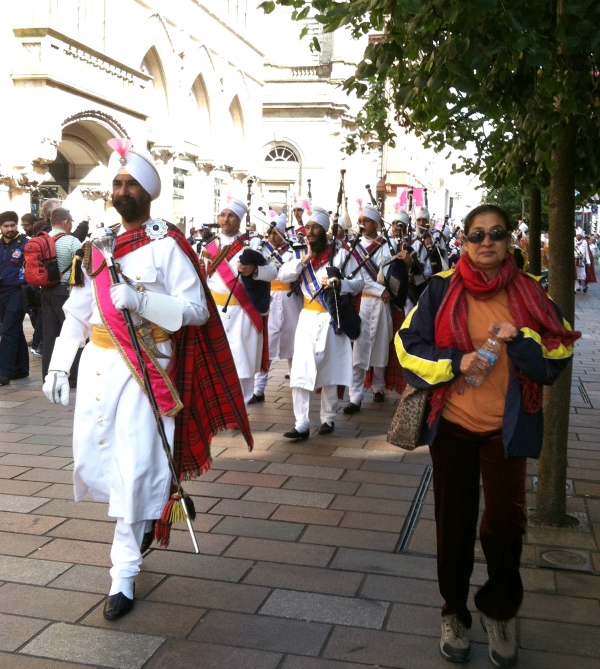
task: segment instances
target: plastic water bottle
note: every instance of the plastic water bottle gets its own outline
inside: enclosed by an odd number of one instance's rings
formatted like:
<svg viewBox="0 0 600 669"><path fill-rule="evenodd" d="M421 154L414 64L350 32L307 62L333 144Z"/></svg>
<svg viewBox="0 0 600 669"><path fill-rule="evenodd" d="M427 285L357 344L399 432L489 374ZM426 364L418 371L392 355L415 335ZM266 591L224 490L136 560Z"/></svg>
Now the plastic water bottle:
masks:
<svg viewBox="0 0 600 669"><path fill-rule="evenodd" d="M466 375L465 378L467 382L474 386L480 386L491 371L500 354L500 344L495 338L488 338L482 346L477 352L489 361L489 367L482 369L478 369Z"/></svg>

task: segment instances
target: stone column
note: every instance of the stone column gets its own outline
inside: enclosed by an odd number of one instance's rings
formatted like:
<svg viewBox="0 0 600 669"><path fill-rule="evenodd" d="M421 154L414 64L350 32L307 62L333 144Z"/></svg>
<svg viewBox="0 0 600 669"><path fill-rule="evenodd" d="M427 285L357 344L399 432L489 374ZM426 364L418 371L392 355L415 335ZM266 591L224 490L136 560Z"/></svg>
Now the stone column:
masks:
<svg viewBox="0 0 600 669"><path fill-rule="evenodd" d="M153 218L161 218L174 223L173 218L173 164L172 159L177 155L173 146L155 145L149 150L155 162L155 166L161 179L161 195L153 202L152 211Z"/></svg>

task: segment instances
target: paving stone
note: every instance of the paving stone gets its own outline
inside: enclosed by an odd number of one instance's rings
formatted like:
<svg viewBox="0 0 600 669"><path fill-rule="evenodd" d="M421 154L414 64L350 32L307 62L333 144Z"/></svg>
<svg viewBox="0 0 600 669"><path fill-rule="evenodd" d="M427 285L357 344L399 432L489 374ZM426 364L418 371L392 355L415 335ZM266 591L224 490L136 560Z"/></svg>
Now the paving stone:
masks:
<svg viewBox="0 0 600 669"><path fill-rule="evenodd" d="M259 562L252 569L244 579L244 583L259 585L276 588L280 588L345 596L351 596L355 595L363 579L363 574L336 571L331 569Z"/></svg>
<svg viewBox="0 0 600 669"><path fill-rule="evenodd" d="M361 467L361 471L402 474L417 476L422 477L425 470L425 465L408 463L403 461L399 462L385 462L374 460L368 460L363 463Z"/></svg>
<svg viewBox="0 0 600 669"><path fill-rule="evenodd" d="M76 502L69 500L56 499L50 501L36 512L47 515L60 516L70 518L78 518L108 521L108 504L89 502Z"/></svg>
<svg viewBox="0 0 600 669"><path fill-rule="evenodd" d="M283 489L300 490L314 492L321 492L337 494L352 495L357 491L359 484L351 482L334 480L327 480L315 478L292 477L284 484Z"/></svg>
<svg viewBox="0 0 600 669"><path fill-rule="evenodd" d="M35 617L50 620L73 622L77 620L98 603L103 598L97 595L84 593L62 591L37 586L6 583L0 589L0 611L5 613Z"/></svg>
<svg viewBox="0 0 600 669"><path fill-rule="evenodd" d="M277 508L277 504L264 503L260 502L252 502L245 500L231 500L223 500L210 509L210 513L250 518L258 518L265 519L270 517Z"/></svg>
<svg viewBox="0 0 600 669"><path fill-rule="evenodd" d="M14 454L9 454L4 456L0 460L0 465L12 465L36 468L37 467L52 469L61 469L72 462L72 458L60 458L41 456Z"/></svg>
<svg viewBox="0 0 600 669"><path fill-rule="evenodd" d="M415 488L408 488L388 485L368 484L360 484L360 486L356 496L372 497L377 498L397 500L402 500L412 502L416 493Z"/></svg>
<svg viewBox="0 0 600 669"><path fill-rule="evenodd" d="M299 507L280 505L271 517L272 520L277 520L309 524L337 526L345 513L343 511L339 511L327 509L316 509L308 507Z"/></svg>
<svg viewBox="0 0 600 669"><path fill-rule="evenodd" d="M129 614L117 620L107 621L103 615L103 604L101 604L82 620L80 624L107 629L168 637L183 638L187 637L204 613L205 609L141 600L136 597L133 609Z"/></svg>
<svg viewBox="0 0 600 669"><path fill-rule="evenodd" d="M439 590L437 582L415 578L403 578L373 575L368 575L361 590L361 597L371 599L382 600L441 607L443 603ZM419 572L415 571L413 575L417 576Z"/></svg>
<svg viewBox="0 0 600 669"><path fill-rule="evenodd" d="M433 555L437 555L437 541L435 521L420 517L409 542L408 549L413 552Z"/></svg>
<svg viewBox="0 0 600 669"><path fill-rule="evenodd" d="M580 597L561 596L526 592L519 612L519 617L552 620L568 623L577 623L600 626L600 602L596 599L588 599ZM595 633L600 637L600 629Z"/></svg>
<svg viewBox="0 0 600 669"><path fill-rule="evenodd" d="M0 614L0 650L5 651L15 651L45 627L49 621L4 614ZM5 666L2 662L2 657L0 654L0 666Z"/></svg>
<svg viewBox="0 0 600 669"><path fill-rule="evenodd" d="M598 665L598 658L586 658L581 656L567 655L555 653L543 652L527 650L520 648L518 656L518 666L525 667L528 669L597 669Z"/></svg>
<svg viewBox="0 0 600 669"><path fill-rule="evenodd" d="M69 519L48 533L49 536L70 539L74 539L106 543L112 543L114 535L115 525L114 521L107 522L78 519Z"/></svg>
<svg viewBox="0 0 600 669"><path fill-rule="evenodd" d="M274 590L261 610L261 615L268 615L344 625L358 626L373 629L381 629L389 606L386 602L367 601L322 594L306 593L284 590Z"/></svg>
<svg viewBox="0 0 600 669"><path fill-rule="evenodd" d="M334 496L330 494L266 488L254 487L244 497L245 500L282 504L323 508L327 508L333 499Z"/></svg>
<svg viewBox="0 0 600 669"><path fill-rule="evenodd" d="M20 557L0 555L0 579L4 581L9 581L33 585L46 585L73 565L63 562L57 562Z"/></svg>
<svg viewBox="0 0 600 669"><path fill-rule="evenodd" d="M600 578L594 575L571 573L560 571L556 571L555 575L557 588L557 593L565 595L571 595L577 597L592 597L600 599Z"/></svg>
<svg viewBox="0 0 600 669"><path fill-rule="evenodd" d="M389 631L407 634L422 635L426 636L439 637L441 626L441 607L424 606L416 604L398 603L394 603L385 628Z"/></svg>
<svg viewBox="0 0 600 669"><path fill-rule="evenodd" d="M60 499L73 500L74 494L72 484L56 483L46 487L37 494L39 496L43 496L52 499Z"/></svg>
<svg viewBox="0 0 600 669"><path fill-rule="evenodd" d="M261 472L267 466L267 463L261 461L239 460L220 458L215 458L212 463L212 469L221 470L247 472Z"/></svg>
<svg viewBox="0 0 600 669"><path fill-rule="evenodd" d="M395 515L405 517L408 513L410 509L411 503L407 501L388 500L363 497L356 497L337 495L330 508L342 510L377 514L378 513L389 515Z"/></svg>
<svg viewBox="0 0 600 669"><path fill-rule="evenodd" d="M281 562L289 564L325 567L330 561L335 549L330 547L307 545L295 543L247 538L239 538L225 551L228 557L246 558L250 560L260 560L270 562Z"/></svg>
<svg viewBox="0 0 600 669"><path fill-rule="evenodd" d="M295 523L281 522L270 520L239 518L228 516L223 519L213 530L214 533L251 537L289 541L296 541L304 529L304 525Z"/></svg>
<svg viewBox="0 0 600 669"><path fill-rule="evenodd" d="M168 640L143 669L173 669L177 667L188 669L247 669L276 669L279 665L282 658L281 654L251 649L236 648L213 644L209 644L179 640Z"/></svg>
<svg viewBox="0 0 600 669"><path fill-rule="evenodd" d="M335 569L381 574L411 578L417 573L421 579L433 580L437 581L437 569L435 559L404 554L393 554L345 548L340 548L330 566Z"/></svg>
<svg viewBox="0 0 600 669"><path fill-rule="evenodd" d="M277 488L281 487L288 477L279 475L269 474L268 472L264 473L243 472L227 471L219 479L219 483L223 483L239 485L268 487Z"/></svg>
<svg viewBox="0 0 600 669"><path fill-rule="evenodd" d="M140 669L164 642L163 638L66 624L60 623L50 626L26 646L21 652L27 654L75 662L82 662L101 665L117 669Z"/></svg>
<svg viewBox="0 0 600 669"><path fill-rule="evenodd" d="M394 452L370 450L346 448L337 448L333 454L334 457L350 458L354 458L362 460L378 460L391 461L393 462L402 460L405 454L401 452L399 453Z"/></svg>
<svg viewBox="0 0 600 669"><path fill-rule="evenodd" d="M597 548L594 538L591 534L559 528L541 527L527 527L526 542L536 544L550 546L556 546L587 549L593 549Z"/></svg>
<svg viewBox="0 0 600 669"><path fill-rule="evenodd" d="M5 531L37 535L42 535L61 523L64 522L65 518L60 518L30 514L0 512L0 525Z"/></svg>
<svg viewBox="0 0 600 669"><path fill-rule="evenodd" d="M346 470L349 469L358 469L362 463L355 459L345 458L333 458L320 455L309 455L302 453L293 453L286 461L287 464L296 464L323 467L342 468Z"/></svg>
<svg viewBox="0 0 600 669"><path fill-rule="evenodd" d="M336 480L340 479L345 469L337 468L324 468L316 466L293 464L277 464L275 463L268 466L263 472L267 474L277 474L296 477Z"/></svg>
<svg viewBox="0 0 600 669"><path fill-rule="evenodd" d="M49 538L33 536L6 532L0 532L0 554L24 557L28 555L52 539Z"/></svg>
<svg viewBox="0 0 600 669"><path fill-rule="evenodd" d="M75 565L49 584L48 587L75 591L95 593L105 595L109 592L111 581L109 570L105 568L85 565ZM140 572L136 578L136 600L145 597L165 576L147 572Z"/></svg>
<svg viewBox="0 0 600 669"><path fill-rule="evenodd" d="M238 499L248 491L250 487L239 485L230 485L219 483L202 482L201 480L186 482L186 492L194 496L225 498Z"/></svg>
<svg viewBox="0 0 600 669"><path fill-rule="evenodd" d="M371 669L371 667L367 668L368 665L333 661L315 658L311 658L288 655L281 669Z"/></svg>
<svg viewBox="0 0 600 669"><path fill-rule="evenodd" d="M288 454L282 452L278 453L269 451L265 452L257 451L250 453L245 449L239 448L228 448L220 454L220 459L231 459L235 461L248 460L254 461L277 462L284 462L288 458Z"/></svg>
<svg viewBox="0 0 600 669"><path fill-rule="evenodd" d="M49 450L44 453L45 456L58 457L72 457L73 453L72 446L58 446Z"/></svg>
<svg viewBox="0 0 600 669"><path fill-rule="evenodd" d="M200 553L204 555L221 555L231 543L235 540L235 536L208 533L202 532L198 526L196 521L194 521L195 534ZM168 548L162 547L155 542L152 546L155 550L171 552L176 551L187 553L193 550L190 534L185 524L181 523L172 529ZM175 529L179 527L184 529Z"/></svg>
<svg viewBox="0 0 600 669"><path fill-rule="evenodd" d="M522 648L544 651L549 654L554 652L598 658L600 654L600 634L598 628L587 625L525 619L520 620L520 644Z"/></svg>
<svg viewBox="0 0 600 669"><path fill-rule="evenodd" d="M404 520L402 517L390 515L353 512L346 512L340 525L341 527L388 532L392 532L398 535L402 528Z"/></svg>
<svg viewBox="0 0 600 669"><path fill-rule="evenodd" d="M27 496L32 495L44 489L48 488L48 484L46 483L33 482L10 479L6 479L0 478L0 494L14 495Z"/></svg>
<svg viewBox="0 0 600 669"><path fill-rule="evenodd" d="M373 531L336 527L310 526L304 533L300 542L326 545L341 546L357 548L368 548L374 550L393 551L398 541L398 536L393 534Z"/></svg>
<svg viewBox="0 0 600 669"><path fill-rule="evenodd" d="M55 539L38 550L33 557L36 559L53 560L63 560L68 559L70 562L75 563L110 567L110 547L106 544L87 541L81 541L65 539Z"/></svg>
<svg viewBox="0 0 600 669"><path fill-rule="evenodd" d="M316 656L322 648L329 634L331 626L323 624L288 620L217 611L213 611L208 614L190 635L191 640L216 643L227 646L237 646L277 652Z"/></svg>
<svg viewBox="0 0 600 669"><path fill-rule="evenodd" d="M174 604L247 613L254 613L266 598L269 592L268 588L251 585L187 578L174 576L165 580L147 597L147 601L156 601Z"/></svg>
<svg viewBox="0 0 600 669"><path fill-rule="evenodd" d="M390 486L400 486L412 488L418 487L421 481L421 476L406 474L376 472L360 469L362 470L351 470L344 473L343 480L364 483L376 484Z"/></svg>
<svg viewBox="0 0 600 669"><path fill-rule="evenodd" d="M73 476L71 471L37 468L28 469L18 476L16 480L31 481L35 481L51 483L63 483L67 484L72 483ZM16 469L26 469L24 468L13 468Z"/></svg>
<svg viewBox="0 0 600 669"><path fill-rule="evenodd" d="M142 565L142 570L164 574L175 574L183 576L198 577L233 582L240 581L252 565L251 561L226 557L220 557L161 551L153 550L146 556Z"/></svg>
<svg viewBox="0 0 600 669"><path fill-rule="evenodd" d="M4 494L0 494L0 511L22 513L28 513L45 504L50 499L39 497L32 497Z"/></svg>
<svg viewBox="0 0 600 669"><path fill-rule="evenodd" d="M5 479L10 479L18 476L30 470L26 467L20 467L4 465L0 465L0 478Z"/></svg>

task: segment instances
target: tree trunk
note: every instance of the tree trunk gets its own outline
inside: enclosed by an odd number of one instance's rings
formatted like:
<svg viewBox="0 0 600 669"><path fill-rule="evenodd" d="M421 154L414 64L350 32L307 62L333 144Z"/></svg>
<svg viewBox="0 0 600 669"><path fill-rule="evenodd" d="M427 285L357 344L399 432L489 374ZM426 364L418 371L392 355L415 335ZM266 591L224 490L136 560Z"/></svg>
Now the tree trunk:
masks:
<svg viewBox="0 0 600 669"><path fill-rule="evenodd" d="M569 322L574 325L574 255L575 171L577 124L572 116L565 127L564 136L551 158L558 165L550 180L549 207L549 293L558 305ZM545 425L544 442L538 470L539 478L537 492L537 520L543 523L564 526L572 523L566 513L566 478L568 433L572 368L571 363L554 385L544 389L544 409Z"/></svg>
<svg viewBox="0 0 600 669"><path fill-rule="evenodd" d="M537 276L541 274L541 253L540 246L541 224L541 193L539 188L534 186L530 188L529 217L529 266L528 271Z"/></svg>

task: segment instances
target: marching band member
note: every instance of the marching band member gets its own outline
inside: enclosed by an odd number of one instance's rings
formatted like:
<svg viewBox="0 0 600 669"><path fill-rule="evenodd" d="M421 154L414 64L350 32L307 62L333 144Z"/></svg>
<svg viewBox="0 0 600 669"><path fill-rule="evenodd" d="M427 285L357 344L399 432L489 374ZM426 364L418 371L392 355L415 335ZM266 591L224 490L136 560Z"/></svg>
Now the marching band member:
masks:
<svg viewBox="0 0 600 669"><path fill-rule="evenodd" d="M207 246L203 255L205 262L208 286L218 307L239 376L245 402L249 403L253 397L255 375L262 370L268 370L268 338L267 334L270 293L269 283L277 279L278 270L272 261L268 261L262 266L252 263L241 264L245 235L240 233L241 220L248 213L248 206L241 200L229 197L219 216L220 232L217 238ZM266 257L266 251L259 251L262 242L258 237L252 237L248 247ZM248 281L236 280L238 273Z"/></svg>
<svg viewBox="0 0 600 669"><path fill-rule="evenodd" d="M577 228L575 242L575 270L576 274L575 287L575 291L578 292L583 289L583 292L586 293L588 288L587 283L586 265L590 262L589 258L588 245L583 232L582 228Z"/></svg>
<svg viewBox="0 0 600 669"><path fill-rule="evenodd" d="M66 318L56 342L42 391L53 403L69 404L68 374L79 348L85 347L80 362L73 435L75 501L88 499L109 504L108 515L117 519L111 554L111 585L103 616L111 621L129 612L133 606L135 578L140 569L143 554L156 536L163 545L168 545L172 481L155 414L146 396L141 373L121 309L129 310L137 330L151 383L179 477L195 477L210 468L210 443L214 432L237 424L251 444L247 418L235 368L213 300L207 298L196 255L177 226L150 217L151 202L159 196L162 182L150 158L130 149L130 140L113 139L108 142L114 150L108 168L113 177L112 203L122 217L114 252L123 281L113 285L102 253L86 242L83 262L73 263L71 295L64 306Z"/></svg>
<svg viewBox="0 0 600 669"><path fill-rule="evenodd" d="M295 416L295 428L285 433L284 437L296 440L306 440L310 433L309 409L312 391L321 387L321 421L320 434L330 434L334 428L334 418L338 404L338 385L350 386L352 382L352 351L350 337L344 333L345 323L340 323L339 312L330 314L331 304L338 306L346 295L356 295L363 289L364 281L360 274L352 280L328 280L327 263L333 256L332 267L340 269L345 264L348 272L358 267L352 256L344 263L349 252L343 248L332 248L327 236L331 220L326 209L312 205L306 229L307 252L301 257L296 257L284 264L279 272L279 280L288 283L299 280L304 298L304 307L301 311L296 332L290 382ZM330 285L334 286L324 290L313 300L320 288Z"/></svg>

